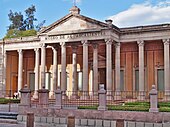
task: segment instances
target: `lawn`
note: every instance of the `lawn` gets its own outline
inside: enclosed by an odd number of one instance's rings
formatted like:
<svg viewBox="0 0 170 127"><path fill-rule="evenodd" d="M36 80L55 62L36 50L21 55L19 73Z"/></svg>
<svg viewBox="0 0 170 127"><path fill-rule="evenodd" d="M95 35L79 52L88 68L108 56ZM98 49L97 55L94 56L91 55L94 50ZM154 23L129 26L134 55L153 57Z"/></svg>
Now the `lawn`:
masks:
<svg viewBox="0 0 170 127"><path fill-rule="evenodd" d="M136 111L149 112L150 105L149 102L129 102L125 103L121 104L123 105L118 105L112 106L114 105L110 105L106 106L108 107L108 110L112 110L125 111ZM162 112L170 112L170 102L160 102L158 103L159 111ZM97 110L98 106L96 105L94 106L79 106L78 109L88 109Z"/></svg>
<svg viewBox="0 0 170 127"><path fill-rule="evenodd" d="M13 103L20 103L20 100L18 99L10 99L4 98L0 98L0 104L4 104Z"/></svg>

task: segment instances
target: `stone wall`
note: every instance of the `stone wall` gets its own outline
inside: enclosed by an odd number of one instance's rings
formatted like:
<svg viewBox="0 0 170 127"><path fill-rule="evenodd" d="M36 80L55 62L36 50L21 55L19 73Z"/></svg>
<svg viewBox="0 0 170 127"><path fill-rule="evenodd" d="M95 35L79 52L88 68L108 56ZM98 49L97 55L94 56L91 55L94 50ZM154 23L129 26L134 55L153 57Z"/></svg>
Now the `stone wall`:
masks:
<svg viewBox="0 0 170 127"><path fill-rule="evenodd" d="M80 119L76 118L75 121L75 127L116 127L116 121L114 120L110 120L94 119L87 119L89 118ZM67 118L51 117L45 117L41 116L43 117L35 117L35 126L37 125L41 125L47 127L67 127ZM165 123L161 123L145 122L124 121L124 127L170 127L170 123L169 122ZM19 123L23 123L26 122L26 115L18 115L17 119Z"/></svg>

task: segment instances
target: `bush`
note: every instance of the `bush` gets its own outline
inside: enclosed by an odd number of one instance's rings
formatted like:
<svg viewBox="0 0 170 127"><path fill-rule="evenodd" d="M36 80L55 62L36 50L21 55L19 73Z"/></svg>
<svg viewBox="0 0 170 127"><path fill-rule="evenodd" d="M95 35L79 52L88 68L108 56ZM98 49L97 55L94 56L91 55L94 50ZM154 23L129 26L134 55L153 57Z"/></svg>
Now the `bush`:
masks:
<svg viewBox="0 0 170 127"><path fill-rule="evenodd" d="M0 98L0 104L4 104L13 103L20 103L20 100L18 99L12 99Z"/></svg>
<svg viewBox="0 0 170 127"><path fill-rule="evenodd" d="M95 106L79 106L78 109L90 109L97 110L98 106L97 105Z"/></svg>

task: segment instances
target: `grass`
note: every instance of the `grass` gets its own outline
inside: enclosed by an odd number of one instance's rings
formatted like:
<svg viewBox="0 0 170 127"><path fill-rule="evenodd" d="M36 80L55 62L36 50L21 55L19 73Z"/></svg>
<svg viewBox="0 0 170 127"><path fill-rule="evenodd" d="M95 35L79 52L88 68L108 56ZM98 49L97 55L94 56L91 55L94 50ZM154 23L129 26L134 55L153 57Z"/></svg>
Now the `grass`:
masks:
<svg viewBox="0 0 170 127"><path fill-rule="evenodd" d="M20 103L20 100L18 99L10 99L4 98L0 98L0 104L4 104L13 103Z"/></svg>
<svg viewBox="0 0 170 127"><path fill-rule="evenodd" d="M122 104L124 105L115 105L117 106L110 105L106 106L108 107L108 110L112 110L123 111L137 111L148 112L150 107L150 103L148 102L128 102L126 103ZM158 103L159 111L162 112L170 112L170 102L160 102ZM79 106L78 109L86 109L97 110L98 106L96 105L94 106Z"/></svg>

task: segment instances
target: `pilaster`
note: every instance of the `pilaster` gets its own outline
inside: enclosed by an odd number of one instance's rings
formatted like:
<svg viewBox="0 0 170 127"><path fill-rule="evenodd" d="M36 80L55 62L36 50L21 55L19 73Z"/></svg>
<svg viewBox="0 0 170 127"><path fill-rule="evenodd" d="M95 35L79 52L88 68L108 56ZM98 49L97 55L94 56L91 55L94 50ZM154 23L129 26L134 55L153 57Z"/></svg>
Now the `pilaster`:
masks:
<svg viewBox="0 0 170 127"><path fill-rule="evenodd" d="M145 85L144 78L144 41L142 40L141 40L137 41L137 42L139 50L139 93L138 100L144 100L145 98L145 92L144 83Z"/></svg>
<svg viewBox="0 0 170 127"><path fill-rule="evenodd" d="M106 81L107 91L106 89L107 93L107 100L112 100L113 99L112 90L113 92L112 79L112 46L113 40L111 39L105 39L106 45Z"/></svg>
<svg viewBox="0 0 170 127"><path fill-rule="evenodd" d="M116 88L115 93L114 100L121 100L121 96L120 85L120 41L119 43L115 43L115 51L116 49L115 58L115 87L116 85L115 90Z"/></svg>
<svg viewBox="0 0 170 127"><path fill-rule="evenodd" d="M164 80L165 88L164 86L165 90L165 98L163 99L167 100L165 101L170 100L170 83L169 85L170 81L170 76L169 78L170 74L170 60L169 56L170 58L169 54L169 50L170 40L169 39L165 39L163 40L164 46Z"/></svg>

